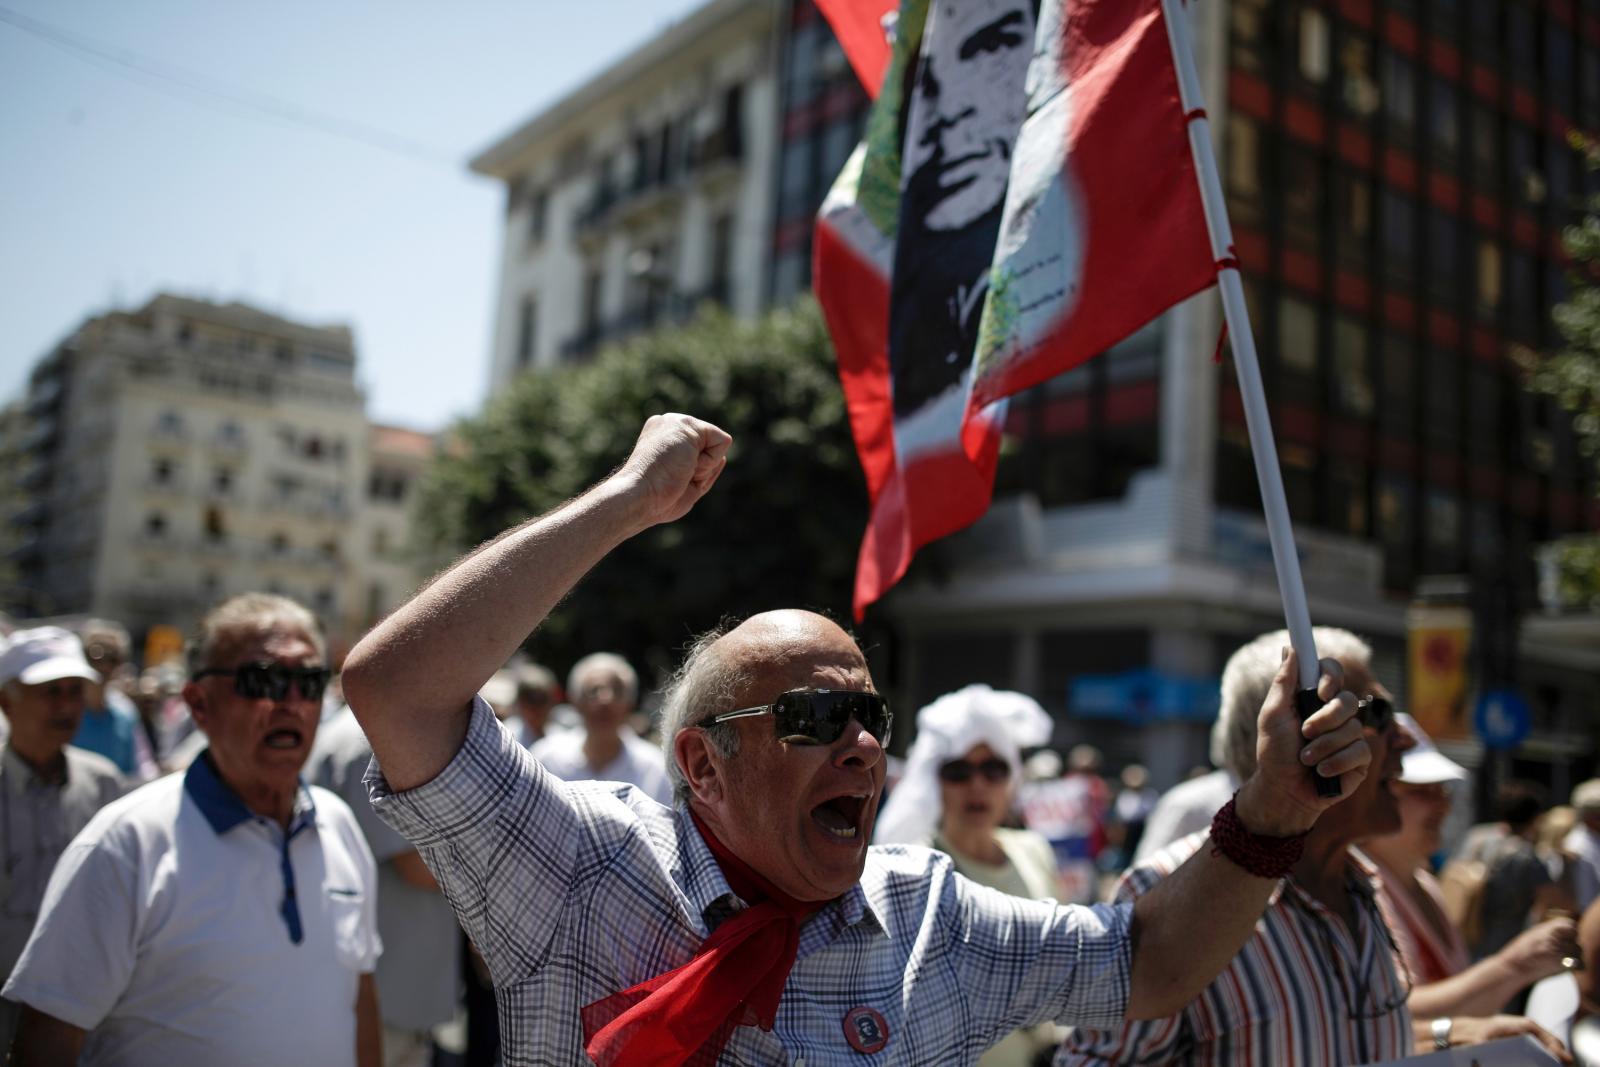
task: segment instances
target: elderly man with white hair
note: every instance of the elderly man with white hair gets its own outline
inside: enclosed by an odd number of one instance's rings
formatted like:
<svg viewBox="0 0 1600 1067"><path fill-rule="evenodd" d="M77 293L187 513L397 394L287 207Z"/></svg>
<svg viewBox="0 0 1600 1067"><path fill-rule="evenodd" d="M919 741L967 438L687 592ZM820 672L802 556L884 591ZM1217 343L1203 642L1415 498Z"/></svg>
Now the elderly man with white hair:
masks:
<svg viewBox="0 0 1600 1067"><path fill-rule="evenodd" d="M1327 812L1306 835L1303 855L1279 881L1252 936L1224 971L1193 1000L1165 1018L1127 1022L1116 1028L1074 1029L1055 1060L1058 1067L1122 1064L1196 1064L1265 1067L1289 1064L1367 1064L1408 1057L1419 1040L1443 1048L1528 1033L1564 1057L1558 1042L1526 1020L1509 1018L1414 1019L1408 1005L1413 987L1378 903L1378 871L1354 846L1400 829L1400 805L1394 793L1404 755L1416 742L1396 720L1392 697L1373 672L1370 645L1347 630L1320 626L1312 632L1319 652L1340 661L1348 687L1359 695L1359 718L1374 756L1371 772L1347 800ZM1218 734L1229 770L1246 782L1256 773L1260 743L1253 708L1273 689L1288 635L1279 631L1262 635L1235 652L1223 670ZM1116 896L1119 901L1145 900L1191 857L1215 850L1215 830L1187 836L1125 874Z"/></svg>
<svg viewBox="0 0 1600 1067"><path fill-rule="evenodd" d="M608 652L597 652L581 658L568 673L568 697L582 717L584 728L548 735L531 746L531 755L558 777L569 782L596 780L632 784L659 803L671 804L672 790L662 750L637 736L629 720L638 700L637 673L622 656Z"/></svg>
<svg viewBox="0 0 1600 1067"><path fill-rule="evenodd" d="M345 691L378 756L368 780L376 809L417 846L488 963L498 995L505 1064L704 1064L969 1064L1005 1033L1050 1019L1099 1025L1174 1012L1204 986L1246 939L1275 884L1269 875L1304 843L1300 835L1341 802L1318 796L1311 774L1335 777L1353 794L1372 758L1336 662L1324 662L1317 712L1302 722L1294 710L1295 658L1289 654L1261 706L1260 767L1219 816L1220 838L1135 905L1076 907L1008 897L956 875L947 857L911 846L870 847L892 719L859 646L838 624L807 610L771 610L696 640L664 703L662 735L677 790L671 809L631 786L557 780L473 695L590 568L627 539L685 516L722 473L732 439L710 423L675 413L648 419L626 463L582 496L469 554L370 632L345 661Z"/></svg>

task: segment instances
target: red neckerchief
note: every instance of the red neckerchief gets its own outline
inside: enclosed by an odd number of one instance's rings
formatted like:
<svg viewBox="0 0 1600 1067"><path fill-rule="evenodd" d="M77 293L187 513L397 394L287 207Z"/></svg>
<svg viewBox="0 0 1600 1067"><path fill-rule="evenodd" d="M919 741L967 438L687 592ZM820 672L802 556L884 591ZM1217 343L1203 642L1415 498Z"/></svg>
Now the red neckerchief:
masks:
<svg viewBox="0 0 1600 1067"><path fill-rule="evenodd" d="M750 905L718 925L688 963L585 1006L581 1012L587 1054L599 1067L677 1067L713 1065L737 1025L757 1025L769 1032L774 1025L778 1003L797 954L801 921L829 902L793 900L736 857L691 811L690 815L734 893Z"/></svg>

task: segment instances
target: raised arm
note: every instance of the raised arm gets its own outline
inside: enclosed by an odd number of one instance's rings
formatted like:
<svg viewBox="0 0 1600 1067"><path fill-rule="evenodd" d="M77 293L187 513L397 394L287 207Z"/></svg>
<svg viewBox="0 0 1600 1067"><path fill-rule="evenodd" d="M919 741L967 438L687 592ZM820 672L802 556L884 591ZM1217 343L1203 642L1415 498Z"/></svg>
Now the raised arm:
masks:
<svg viewBox="0 0 1600 1067"><path fill-rule="evenodd" d="M617 471L582 495L543 516L515 528L461 559L370 632L349 654L343 672L344 694L372 745L390 787L398 792L431 780L450 762L464 739L473 695L589 569L619 544L651 526L683 517L710 488L724 467L731 438L717 427L684 414L653 415L644 425L630 457Z"/></svg>
<svg viewBox="0 0 1600 1067"><path fill-rule="evenodd" d="M1206 845L1135 904L1129 1019L1155 1019L1178 1012L1224 969L1251 935L1278 880L1253 876ZM1318 797L1306 769L1313 766L1325 776L1343 775L1341 798L1350 796L1364 778L1371 760L1352 694L1341 692L1343 673L1336 660L1324 660L1318 692L1326 703L1301 726L1293 700L1297 669L1294 652L1287 652L1258 720L1257 771L1237 792L1236 812L1247 830L1264 836L1285 837L1309 831L1321 812L1340 800Z"/></svg>

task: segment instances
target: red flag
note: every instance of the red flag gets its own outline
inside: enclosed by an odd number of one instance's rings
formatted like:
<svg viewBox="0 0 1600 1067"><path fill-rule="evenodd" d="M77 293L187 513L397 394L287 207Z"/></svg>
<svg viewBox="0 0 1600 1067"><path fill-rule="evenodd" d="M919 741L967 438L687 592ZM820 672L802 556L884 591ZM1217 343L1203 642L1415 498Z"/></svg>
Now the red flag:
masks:
<svg viewBox="0 0 1600 1067"><path fill-rule="evenodd" d="M896 6L895 0L816 0L817 6L825 16L860 82L871 97L876 99L890 58L890 47L887 21L892 21Z"/></svg>
<svg viewBox="0 0 1600 1067"><path fill-rule="evenodd" d="M989 507L1006 397L1082 362L1127 336L1171 305L1212 283L1214 268L1159 0L1043 0L1036 20L1031 0L903 0L896 19L892 53L864 141L838 178L818 218L813 283L833 335L851 422L874 508L858 561L854 606L857 617L904 573L916 548L974 522Z"/></svg>

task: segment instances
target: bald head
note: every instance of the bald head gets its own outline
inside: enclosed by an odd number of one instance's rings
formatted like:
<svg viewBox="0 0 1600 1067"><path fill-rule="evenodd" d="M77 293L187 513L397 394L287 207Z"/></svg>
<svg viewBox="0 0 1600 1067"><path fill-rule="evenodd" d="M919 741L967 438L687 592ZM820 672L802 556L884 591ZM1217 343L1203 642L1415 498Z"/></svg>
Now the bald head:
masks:
<svg viewBox="0 0 1600 1067"><path fill-rule="evenodd" d="M701 636L691 645L683 663L667 688L662 713L662 743L675 793L682 799L688 787L674 756L676 735L683 729L720 712L770 703L786 690L809 687L872 688L864 656L855 641L842 627L822 615L799 609L782 609L754 615L735 626L721 626ZM706 731L723 755L732 755L736 745L735 733L726 723Z"/></svg>

